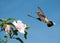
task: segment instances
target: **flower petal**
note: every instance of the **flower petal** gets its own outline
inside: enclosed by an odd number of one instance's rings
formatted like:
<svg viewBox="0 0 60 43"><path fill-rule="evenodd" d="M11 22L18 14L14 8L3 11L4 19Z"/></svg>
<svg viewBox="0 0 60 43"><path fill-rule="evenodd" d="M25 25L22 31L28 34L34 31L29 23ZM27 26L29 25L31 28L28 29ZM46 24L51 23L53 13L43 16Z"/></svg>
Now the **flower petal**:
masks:
<svg viewBox="0 0 60 43"><path fill-rule="evenodd" d="M4 26L6 33L10 33L10 25L6 25Z"/></svg>
<svg viewBox="0 0 60 43"><path fill-rule="evenodd" d="M18 20L16 21L14 21L13 24L17 30L21 33L25 34L25 32L26 24L23 24L22 21Z"/></svg>

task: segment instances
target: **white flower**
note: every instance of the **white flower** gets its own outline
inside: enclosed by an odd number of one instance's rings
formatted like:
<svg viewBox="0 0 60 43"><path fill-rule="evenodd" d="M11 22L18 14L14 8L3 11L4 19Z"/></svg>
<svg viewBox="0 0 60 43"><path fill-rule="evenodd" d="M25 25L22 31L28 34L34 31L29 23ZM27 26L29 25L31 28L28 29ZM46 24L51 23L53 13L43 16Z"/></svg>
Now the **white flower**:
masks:
<svg viewBox="0 0 60 43"><path fill-rule="evenodd" d="M26 24L23 24L22 21L18 20L16 21L14 21L13 24L17 30L21 33L25 34L25 32Z"/></svg>
<svg viewBox="0 0 60 43"><path fill-rule="evenodd" d="M6 33L10 33L10 25L6 25L4 26L5 30Z"/></svg>

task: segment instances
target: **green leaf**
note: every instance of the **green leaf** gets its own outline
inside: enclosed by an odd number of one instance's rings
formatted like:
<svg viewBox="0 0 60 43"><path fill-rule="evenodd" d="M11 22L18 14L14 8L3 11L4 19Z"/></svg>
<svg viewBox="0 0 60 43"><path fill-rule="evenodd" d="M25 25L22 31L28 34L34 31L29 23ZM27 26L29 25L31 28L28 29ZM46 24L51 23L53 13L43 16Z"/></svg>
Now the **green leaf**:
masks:
<svg viewBox="0 0 60 43"><path fill-rule="evenodd" d="M5 24L7 23L7 20L4 19L2 23Z"/></svg>
<svg viewBox="0 0 60 43"><path fill-rule="evenodd" d="M12 26L15 27L12 23L8 22L10 23L7 23L7 24Z"/></svg>
<svg viewBox="0 0 60 43"><path fill-rule="evenodd" d="M6 38L8 36L3 36Z"/></svg>
<svg viewBox="0 0 60 43"><path fill-rule="evenodd" d="M15 39L19 41L22 43L25 43L18 37Z"/></svg>
<svg viewBox="0 0 60 43"><path fill-rule="evenodd" d="M9 34L10 38L14 38L13 37L16 33L17 35L16 31L16 29L15 31L13 27L12 26Z"/></svg>
<svg viewBox="0 0 60 43"><path fill-rule="evenodd" d="M0 24L0 26L3 26L3 24Z"/></svg>
<svg viewBox="0 0 60 43"><path fill-rule="evenodd" d="M24 38L27 39L27 32L25 30Z"/></svg>
<svg viewBox="0 0 60 43"><path fill-rule="evenodd" d="M8 41L9 39L10 41L10 37L6 36L3 37Z"/></svg>
<svg viewBox="0 0 60 43"><path fill-rule="evenodd" d="M5 43L4 40L0 40L0 43Z"/></svg>
<svg viewBox="0 0 60 43"><path fill-rule="evenodd" d="M15 28L11 27L11 30L14 31L14 29Z"/></svg>
<svg viewBox="0 0 60 43"><path fill-rule="evenodd" d="M17 34L18 30L14 30L13 33L14 35L18 35L18 32Z"/></svg>
<svg viewBox="0 0 60 43"><path fill-rule="evenodd" d="M6 29L3 28L3 24L0 24L0 28L1 26L0 31L0 32Z"/></svg>
<svg viewBox="0 0 60 43"><path fill-rule="evenodd" d="M12 31L10 31L9 36L11 39L12 37Z"/></svg>
<svg viewBox="0 0 60 43"><path fill-rule="evenodd" d="M29 24L28 26L27 24L26 26L25 30L26 29L30 28Z"/></svg>
<svg viewBox="0 0 60 43"><path fill-rule="evenodd" d="M7 21L14 20L16 19L13 18L8 18Z"/></svg>
<svg viewBox="0 0 60 43"><path fill-rule="evenodd" d="M0 22L3 22L2 18L1 20L0 18Z"/></svg>

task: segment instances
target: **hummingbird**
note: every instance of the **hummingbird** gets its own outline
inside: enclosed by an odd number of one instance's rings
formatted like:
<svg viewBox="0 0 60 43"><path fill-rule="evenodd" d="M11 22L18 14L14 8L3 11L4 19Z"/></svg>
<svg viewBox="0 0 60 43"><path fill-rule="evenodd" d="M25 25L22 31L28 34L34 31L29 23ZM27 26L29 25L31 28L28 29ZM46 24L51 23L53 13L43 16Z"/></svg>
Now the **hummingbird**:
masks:
<svg viewBox="0 0 60 43"><path fill-rule="evenodd" d="M27 16L34 18L47 24L48 27L50 27L54 25L55 25L55 23L48 19L44 14L41 8L39 6L37 12L38 18L32 17L34 16L29 15Z"/></svg>

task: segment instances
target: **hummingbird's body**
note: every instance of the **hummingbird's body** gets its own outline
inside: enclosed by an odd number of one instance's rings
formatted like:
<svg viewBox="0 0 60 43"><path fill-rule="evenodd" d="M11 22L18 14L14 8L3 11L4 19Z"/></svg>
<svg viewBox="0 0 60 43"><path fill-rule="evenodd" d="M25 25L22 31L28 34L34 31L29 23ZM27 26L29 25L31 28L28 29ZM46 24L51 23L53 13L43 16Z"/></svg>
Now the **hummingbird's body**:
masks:
<svg viewBox="0 0 60 43"><path fill-rule="evenodd" d="M37 20L42 21L46 23L48 27L50 27L54 25L54 22L50 21L44 14L40 8L39 6L38 8L37 15L40 17L35 19L39 19ZM33 18L36 18L31 16L31 15L27 15Z"/></svg>

